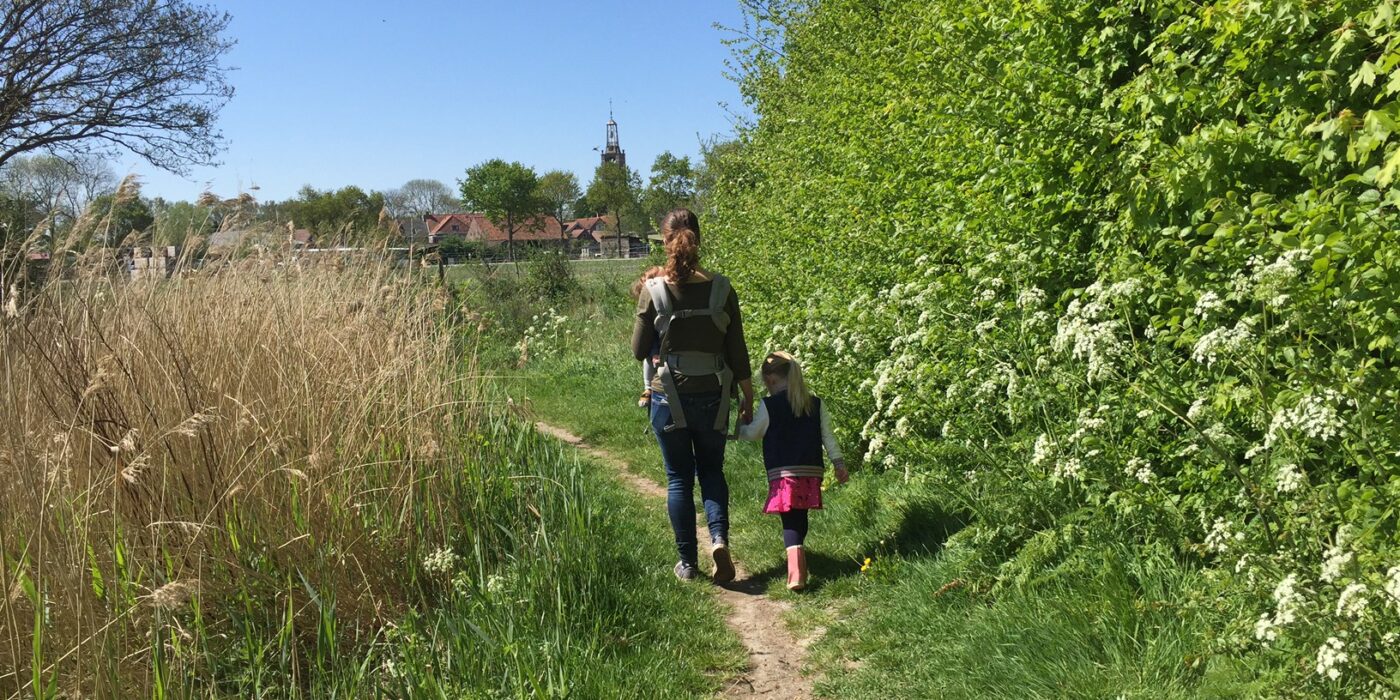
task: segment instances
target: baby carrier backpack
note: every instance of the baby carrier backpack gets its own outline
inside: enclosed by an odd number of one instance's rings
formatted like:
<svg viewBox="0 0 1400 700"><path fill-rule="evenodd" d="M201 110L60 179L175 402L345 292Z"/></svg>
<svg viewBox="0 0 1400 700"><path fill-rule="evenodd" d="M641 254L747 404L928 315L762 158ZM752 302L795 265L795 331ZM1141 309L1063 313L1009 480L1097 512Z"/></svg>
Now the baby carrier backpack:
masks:
<svg viewBox="0 0 1400 700"><path fill-rule="evenodd" d="M716 375L721 385L720 409L716 417L714 428L722 432L727 429L733 372L727 365L723 354L693 351L675 351L661 356L657 371L669 404L673 423L665 429L687 428L687 421L680 403L673 370L689 376ZM664 349L666 345L664 339L673 320L704 316L710 317L722 334L727 330L730 319L725 307L731 288L729 279L722 275L715 275L712 280L709 302L706 308L677 310L663 277L646 280L646 287L656 312L655 327Z"/></svg>

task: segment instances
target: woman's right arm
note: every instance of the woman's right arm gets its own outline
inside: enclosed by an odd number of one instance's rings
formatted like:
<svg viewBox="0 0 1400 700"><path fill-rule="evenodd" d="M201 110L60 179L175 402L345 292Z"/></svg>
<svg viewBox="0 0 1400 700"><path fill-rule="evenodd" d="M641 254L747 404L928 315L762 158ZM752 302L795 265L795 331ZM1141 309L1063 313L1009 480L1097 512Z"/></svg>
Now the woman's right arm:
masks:
<svg viewBox="0 0 1400 700"><path fill-rule="evenodd" d="M741 393L739 411L741 424L747 423L753 419L754 394L750 361L743 330L743 322L737 293L732 288L726 304L726 310L730 317L730 323L726 331L724 352L726 357L726 362L733 372Z"/></svg>

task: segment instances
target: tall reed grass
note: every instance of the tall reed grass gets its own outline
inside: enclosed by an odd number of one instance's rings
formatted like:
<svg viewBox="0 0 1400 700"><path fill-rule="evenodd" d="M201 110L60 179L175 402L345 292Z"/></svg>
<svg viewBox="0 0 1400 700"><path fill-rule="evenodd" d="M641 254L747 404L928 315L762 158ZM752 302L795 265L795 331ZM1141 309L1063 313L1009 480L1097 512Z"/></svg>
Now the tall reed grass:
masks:
<svg viewBox="0 0 1400 700"><path fill-rule="evenodd" d="M462 506L487 504L466 494L485 478L441 480L444 462L470 460L481 448L479 387L467 378L455 334L442 322L445 295L378 264L308 268L264 258L160 282L129 283L96 271L54 276L43 286L12 296L0 328L0 688L21 696L71 692L85 697L151 694L153 689L247 681L210 660L235 661L238 673L260 668L298 686L346 647L395 618L417 583L420 552L441 546L464 525L482 532L489 515Z"/></svg>

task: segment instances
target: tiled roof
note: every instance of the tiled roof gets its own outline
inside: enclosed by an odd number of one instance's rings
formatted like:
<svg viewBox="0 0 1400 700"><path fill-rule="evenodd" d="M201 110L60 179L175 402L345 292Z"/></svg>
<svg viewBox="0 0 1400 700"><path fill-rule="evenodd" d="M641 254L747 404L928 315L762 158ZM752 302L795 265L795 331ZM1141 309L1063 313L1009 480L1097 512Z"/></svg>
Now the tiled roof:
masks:
<svg viewBox="0 0 1400 700"><path fill-rule="evenodd" d="M461 235L469 240L482 240L490 242L505 242L507 238L505 231L491 222L486 216L480 213L453 214L440 215L427 214L424 218L430 235L435 237L445 235ZM534 218L517 224L514 238L518 241L543 240L558 240L561 236L561 226L559 221L551 216Z"/></svg>
<svg viewBox="0 0 1400 700"><path fill-rule="evenodd" d="M608 228L615 228L615 218L609 214L603 216L585 217L566 222L565 233L569 238L577 239L582 238L590 238L594 240L600 240L605 237L599 229Z"/></svg>

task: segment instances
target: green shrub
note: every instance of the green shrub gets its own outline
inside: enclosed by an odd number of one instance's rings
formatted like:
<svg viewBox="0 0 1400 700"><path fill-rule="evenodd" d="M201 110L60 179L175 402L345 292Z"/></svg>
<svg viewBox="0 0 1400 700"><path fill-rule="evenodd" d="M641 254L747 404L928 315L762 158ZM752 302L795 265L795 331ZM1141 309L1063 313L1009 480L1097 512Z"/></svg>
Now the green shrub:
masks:
<svg viewBox="0 0 1400 700"><path fill-rule="evenodd" d="M866 468L901 472L913 489L940 491L965 504L1006 563L1006 582L1031 584L1036 570L1073 565L1066 548L1167 547L1177 565L1199 571L1209 594L1181 602L1182 613L1214 619L1221 630L1202 658L1248 657L1277 687L1310 694L1352 695L1396 686L1400 667L1400 544L1396 537L1400 427L1392 410L1400 387L1394 347L1400 328L1396 171L1400 169L1400 43L1393 1L1048 2L989 5L922 0L771 3L735 56L757 119L716 169L707 250L740 288L755 350L792 349L806 362L816 388L840 407L845 434L859 434Z"/></svg>
<svg viewBox="0 0 1400 700"><path fill-rule="evenodd" d="M572 265L567 255L562 251L545 250L534 253L528 265L527 287L536 297L555 302L563 301L580 293L582 289L574 273Z"/></svg>

